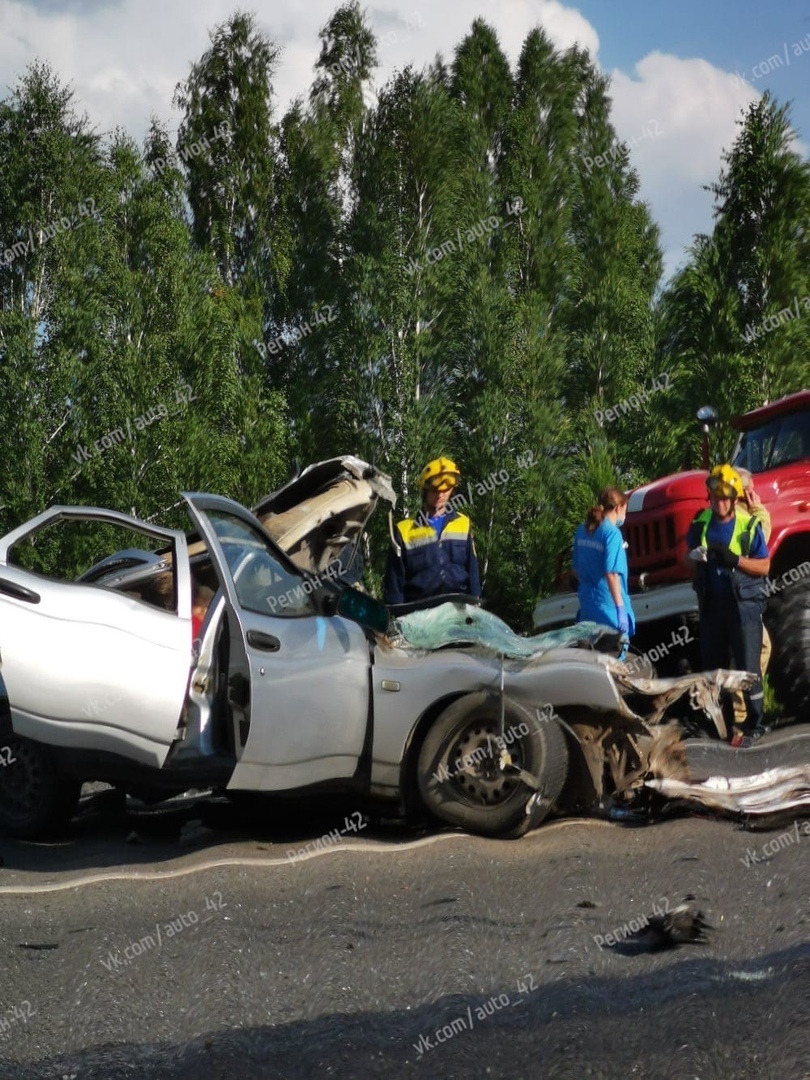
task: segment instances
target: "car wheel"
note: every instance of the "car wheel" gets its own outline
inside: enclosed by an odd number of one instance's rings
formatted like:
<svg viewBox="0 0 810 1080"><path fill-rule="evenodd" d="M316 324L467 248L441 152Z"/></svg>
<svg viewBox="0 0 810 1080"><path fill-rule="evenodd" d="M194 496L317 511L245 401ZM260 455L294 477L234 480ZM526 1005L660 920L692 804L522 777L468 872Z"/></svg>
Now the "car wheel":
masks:
<svg viewBox="0 0 810 1080"><path fill-rule="evenodd" d="M503 738L500 733L501 697L497 693L483 691L462 697L440 714L425 738L418 760L418 786L427 809L444 821L482 835L516 838L543 819L561 794L568 772L568 751L564 733L552 718L540 719L512 699L504 698ZM541 785L539 794L519 771L537 778Z"/></svg>
<svg viewBox="0 0 810 1080"><path fill-rule="evenodd" d="M0 833L14 838L29 839L66 826L76 811L81 791L81 782L60 775L55 757L48 747L28 739L13 735L6 743L5 763L0 769Z"/></svg>
<svg viewBox="0 0 810 1080"><path fill-rule="evenodd" d="M806 717L810 709L810 578L792 585L784 594L773 599L769 606L769 624L772 641L773 654L768 669L775 693L789 717L798 721Z"/></svg>

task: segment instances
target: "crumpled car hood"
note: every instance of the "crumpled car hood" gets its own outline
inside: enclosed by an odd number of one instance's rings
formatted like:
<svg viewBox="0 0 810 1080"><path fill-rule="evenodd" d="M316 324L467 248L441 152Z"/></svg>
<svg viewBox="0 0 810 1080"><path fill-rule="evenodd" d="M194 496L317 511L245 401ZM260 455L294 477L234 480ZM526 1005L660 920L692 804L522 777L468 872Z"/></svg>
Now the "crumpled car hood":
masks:
<svg viewBox="0 0 810 1080"><path fill-rule="evenodd" d="M273 539L300 569L313 573L322 572L350 546L358 543L365 527L380 498L395 507L396 497L389 477L371 465L350 454L311 465L277 491L265 497L253 508L253 512Z"/></svg>
<svg viewBox="0 0 810 1080"><path fill-rule="evenodd" d="M584 622L529 637L519 636L502 620L492 613L475 606L451 601L432 608L415 611L398 617L393 622L389 636L394 646L431 651L454 645L468 644L489 655L494 654L508 659L532 661L551 651L583 644L599 649L600 643L614 644L616 632L594 622ZM637 662L626 663L604 653L600 659L623 691L619 713L628 719L642 720L649 726L661 722L670 706L687 694L692 710L705 713L713 722L721 738L727 734L721 706L721 691L748 689L756 677L746 672L719 670L666 678L652 678L638 671ZM624 700L624 693L641 695L647 700L643 718L635 713Z"/></svg>

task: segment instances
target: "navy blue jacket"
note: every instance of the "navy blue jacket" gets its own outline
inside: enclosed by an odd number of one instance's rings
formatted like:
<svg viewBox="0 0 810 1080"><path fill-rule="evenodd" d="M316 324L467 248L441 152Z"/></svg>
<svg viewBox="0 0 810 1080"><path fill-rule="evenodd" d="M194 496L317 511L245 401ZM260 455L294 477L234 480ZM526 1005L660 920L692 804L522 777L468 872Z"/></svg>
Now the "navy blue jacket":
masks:
<svg viewBox="0 0 810 1080"><path fill-rule="evenodd" d="M399 556L393 548L389 550L384 585L385 602L390 606L450 593L464 593L480 597L481 591L479 568L474 546L469 517L454 511L449 511L440 536L426 520L405 519L397 524L397 538L401 551Z"/></svg>

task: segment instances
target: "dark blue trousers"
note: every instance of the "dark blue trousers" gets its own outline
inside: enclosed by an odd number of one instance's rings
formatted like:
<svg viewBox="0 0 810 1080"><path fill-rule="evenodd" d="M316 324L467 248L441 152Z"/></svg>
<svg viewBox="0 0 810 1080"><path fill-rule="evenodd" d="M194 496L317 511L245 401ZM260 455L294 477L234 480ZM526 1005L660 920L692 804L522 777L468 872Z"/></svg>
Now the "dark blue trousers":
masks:
<svg viewBox="0 0 810 1080"><path fill-rule="evenodd" d="M724 598L708 594L701 605L700 624L700 641L703 670L732 667L758 674L757 682L744 694L747 708L747 718L744 730L748 733L763 723L764 699L760 663L763 629L760 603L747 601L737 603L733 596Z"/></svg>

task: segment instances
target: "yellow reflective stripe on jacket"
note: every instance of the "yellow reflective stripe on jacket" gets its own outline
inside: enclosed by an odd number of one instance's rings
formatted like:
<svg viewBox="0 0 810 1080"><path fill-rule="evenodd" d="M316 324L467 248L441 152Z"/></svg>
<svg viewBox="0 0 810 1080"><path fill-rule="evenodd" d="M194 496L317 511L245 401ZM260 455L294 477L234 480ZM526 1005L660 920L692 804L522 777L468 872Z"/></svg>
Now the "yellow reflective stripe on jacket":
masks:
<svg viewBox="0 0 810 1080"><path fill-rule="evenodd" d="M470 520L466 515L460 514L457 518L447 523L442 531L442 537L452 537L455 539L466 539L470 532Z"/></svg>
<svg viewBox="0 0 810 1080"><path fill-rule="evenodd" d="M431 527L419 525L411 519L407 519L398 523L397 528L406 548L414 548L436 542L436 533Z"/></svg>
<svg viewBox="0 0 810 1080"><path fill-rule="evenodd" d="M407 549L412 549L436 542L438 538L435 530L430 526L419 524L412 519L405 519L397 524L397 528ZM458 517L448 522L444 527L441 534L441 538L459 540L466 539L470 532L471 526L469 518L465 515L459 514Z"/></svg>
<svg viewBox="0 0 810 1080"><path fill-rule="evenodd" d="M735 507L735 524L733 533L728 546L730 551L739 556L747 556L750 550L752 534L757 523L751 515L739 507ZM707 543L707 534L712 515L711 509L706 509L699 514L696 519L702 526L700 544L705 547Z"/></svg>

